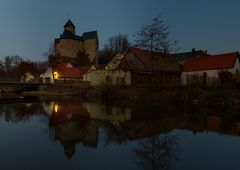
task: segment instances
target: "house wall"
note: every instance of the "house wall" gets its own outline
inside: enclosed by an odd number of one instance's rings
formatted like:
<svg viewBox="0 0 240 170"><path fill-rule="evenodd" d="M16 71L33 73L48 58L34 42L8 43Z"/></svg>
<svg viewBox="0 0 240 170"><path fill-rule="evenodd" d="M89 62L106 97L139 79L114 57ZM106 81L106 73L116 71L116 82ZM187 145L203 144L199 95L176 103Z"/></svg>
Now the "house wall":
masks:
<svg viewBox="0 0 240 170"><path fill-rule="evenodd" d="M143 63L131 52L132 53L127 54L121 63L118 68L119 69L130 71L144 71L145 69L145 67Z"/></svg>
<svg viewBox="0 0 240 170"><path fill-rule="evenodd" d="M52 71L53 70L49 67L42 75L40 75L41 80L42 78L42 83L52 83L50 84L54 83L54 79Z"/></svg>
<svg viewBox="0 0 240 170"><path fill-rule="evenodd" d="M91 71L85 75L83 77L83 81L87 81L91 83L89 84L92 86L107 86L105 85L114 86L130 86L131 84L131 74L130 72L126 72L122 70L114 70L116 71L110 70L94 70L96 71Z"/></svg>
<svg viewBox="0 0 240 170"><path fill-rule="evenodd" d="M67 57L76 58L79 51L83 51L84 50L82 41L71 39L60 39L58 43L55 44L55 51L56 55Z"/></svg>
<svg viewBox="0 0 240 170"><path fill-rule="evenodd" d="M240 64L238 58L235 63L233 68L227 69L208 70L196 71L186 72L182 72L181 79L182 85L187 85L187 77L193 75L199 76L203 76L204 73L206 73L207 77L207 84L211 84L219 80L219 73L223 71L227 71L232 73L233 74L238 74L238 73L240 70Z"/></svg>

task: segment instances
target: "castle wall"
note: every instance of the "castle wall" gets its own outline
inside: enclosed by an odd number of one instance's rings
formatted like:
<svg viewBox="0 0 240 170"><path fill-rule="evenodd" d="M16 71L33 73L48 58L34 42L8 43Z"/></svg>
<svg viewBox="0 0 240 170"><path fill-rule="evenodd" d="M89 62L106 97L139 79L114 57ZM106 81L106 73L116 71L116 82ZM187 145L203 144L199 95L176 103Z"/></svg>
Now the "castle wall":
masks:
<svg viewBox="0 0 240 170"><path fill-rule="evenodd" d="M80 41L72 39L60 39L58 43L55 44L55 51L56 55L58 55L66 57L76 58L77 56L77 52L84 50L83 48L83 44L82 41Z"/></svg>
<svg viewBox="0 0 240 170"><path fill-rule="evenodd" d="M97 61L98 53L98 40L96 39L88 39L84 40L84 48L86 52L89 56L89 60L92 61L90 62Z"/></svg>

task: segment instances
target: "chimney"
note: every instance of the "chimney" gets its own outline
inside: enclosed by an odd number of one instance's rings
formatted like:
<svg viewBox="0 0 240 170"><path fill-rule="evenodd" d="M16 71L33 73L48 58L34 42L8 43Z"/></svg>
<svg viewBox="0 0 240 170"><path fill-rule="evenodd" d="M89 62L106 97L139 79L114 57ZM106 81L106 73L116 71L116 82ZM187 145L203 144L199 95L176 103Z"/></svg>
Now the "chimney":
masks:
<svg viewBox="0 0 240 170"><path fill-rule="evenodd" d="M196 49L194 48L192 48L192 53L195 53L196 51Z"/></svg>

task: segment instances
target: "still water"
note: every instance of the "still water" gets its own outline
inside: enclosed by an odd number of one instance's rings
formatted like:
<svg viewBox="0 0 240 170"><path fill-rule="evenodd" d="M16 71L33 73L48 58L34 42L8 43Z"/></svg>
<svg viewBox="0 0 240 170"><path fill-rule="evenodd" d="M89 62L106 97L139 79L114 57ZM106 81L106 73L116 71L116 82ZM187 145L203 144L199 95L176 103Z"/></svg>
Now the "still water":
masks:
<svg viewBox="0 0 240 170"><path fill-rule="evenodd" d="M4 104L0 104L0 169L7 170L13 170L17 169L26 170L51 170L55 169L62 170L88 169L105 170L170 169L192 169L196 170L219 169L240 169L240 163L239 159L240 151L240 115L237 110L233 110L228 107L224 108L213 109L198 107L186 107L182 108L173 104L165 105L133 105L129 106L125 105L109 105L94 103L74 101L42 101L22 103Z"/></svg>

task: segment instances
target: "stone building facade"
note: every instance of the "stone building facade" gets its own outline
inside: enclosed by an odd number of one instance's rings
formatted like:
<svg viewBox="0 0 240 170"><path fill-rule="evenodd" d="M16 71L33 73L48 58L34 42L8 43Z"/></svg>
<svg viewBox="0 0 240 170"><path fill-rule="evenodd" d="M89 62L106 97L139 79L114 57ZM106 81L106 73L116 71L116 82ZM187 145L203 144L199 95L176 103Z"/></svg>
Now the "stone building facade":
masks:
<svg viewBox="0 0 240 170"><path fill-rule="evenodd" d="M77 57L77 53L81 51L85 51L89 56L90 63L91 62L97 61L98 53L99 42L98 41L98 36L97 31L86 32L81 36L76 35L75 30L75 26L70 19L69 19L65 25L64 26L64 30L63 34L61 34L59 38L55 39L54 48L54 52L56 56L75 58Z"/></svg>

